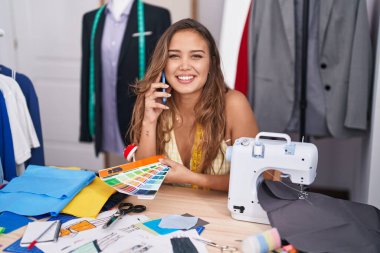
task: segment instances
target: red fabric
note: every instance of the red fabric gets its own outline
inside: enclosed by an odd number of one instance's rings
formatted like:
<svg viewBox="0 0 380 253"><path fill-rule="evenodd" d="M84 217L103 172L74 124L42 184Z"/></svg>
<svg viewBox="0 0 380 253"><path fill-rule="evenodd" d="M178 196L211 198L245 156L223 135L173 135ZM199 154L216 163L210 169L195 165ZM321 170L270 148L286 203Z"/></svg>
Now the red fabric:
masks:
<svg viewBox="0 0 380 253"><path fill-rule="evenodd" d="M132 144L128 145L126 148L125 146L124 153L124 157L126 160L130 160L130 158L133 154L136 150L137 149L137 145L135 144ZM132 151L133 153L131 153Z"/></svg>
<svg viewBox="0 0 380 253"><path fill-rule="evenodd" d="M239 51L237 66L235 82L235 90L237 90L241 92L246 95L247 95L248 89L248 35L250 11L251 8L249 8L242 36L241 43ZM251 4L252 6L252 1Z"/></svg>

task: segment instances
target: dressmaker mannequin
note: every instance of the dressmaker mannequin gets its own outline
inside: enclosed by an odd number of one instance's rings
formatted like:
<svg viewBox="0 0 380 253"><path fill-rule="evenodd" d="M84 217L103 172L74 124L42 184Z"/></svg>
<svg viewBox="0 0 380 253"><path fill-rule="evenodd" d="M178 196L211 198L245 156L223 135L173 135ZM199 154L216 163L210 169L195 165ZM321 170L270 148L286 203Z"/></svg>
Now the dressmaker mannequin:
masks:
<svg viewBox="0 0 380 253"><path fill-rule="evenodd" d="M124 145L129 144L129 138L125 139L130 124L135 98L132 85L139 76L140 72L139 39L132 34L139 33L138 10L139 0L109 0L106 6L90 11L83 16L82 39L81 93L81 115L80 142L95 142L95 152L97 156L101 152L116 152L122 154L122 145L116 142L117 136L108 137L113 134L119 135ZM167 9L142 2L144 26L145 51L145 57L141 57L146 62L150 57L158 40L170 24L170 14ZM106 39L111 47L113 38L108 32L123 34L119 52L113 51L115 55L109 52L103 52L102 43ZM117 117L117 123L115 119L106 127L103 121L107 121L109 117L105 117L104 112L109 109L107 116L113 114L112 109L103 105L104 97L108 94L115 94L115 98L109 100L115 102ZM126 12L130 8L129 13L124 31L117 26L106 26L107 15L115 19L123 20L122 13ZM103 72L106 63L102 65L103 53L108 54L106 58L115 64L106 69L116 72L109 76L116 82L115 90L108 89L115 84L107 85L110 79ZM109 25L116 20L109 20ZM111 12L104 11L107 7ZM107 78L107 80L103 80L103 76ZM118 126L120 134L116 130ZM121 146L120 151L117 146Z"/></svg>
<svg viewBox="0 0 380 253"><path fill-rule="evenodd" d="M121 15L126 8L133 0L110 0L109 5L110 5L112 14L115 19L119 21L121 17Z"/></svg>

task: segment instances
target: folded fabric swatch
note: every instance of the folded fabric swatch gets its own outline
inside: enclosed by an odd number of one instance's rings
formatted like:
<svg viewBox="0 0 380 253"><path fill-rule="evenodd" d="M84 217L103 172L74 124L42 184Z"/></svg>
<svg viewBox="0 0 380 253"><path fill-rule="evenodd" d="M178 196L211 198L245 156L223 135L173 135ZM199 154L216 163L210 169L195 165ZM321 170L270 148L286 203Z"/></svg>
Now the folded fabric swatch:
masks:
<svg viewBox="0 0 380 253"><path fill-rule="evenodd" d="M197 223L198 219L197 217L187 217L179 215L168 215L170 216L163 217L160 222L158 226L161 228L170 229L187 229L185 230L192 228Z"/></svg>
<svg viewBox="0 0 380 253"><path fill-rule="evenodd" d="M86 186L94 180L95 176L95 172L86 171L66 170L43 166L30 165L25 172L19 177L13 179L7 186L0 190L0 212L5 211L10 211L18 214L31 216L38 215L50 212L52 216L56 216L74 197L79 192Z"/></svg>
<svg viewBox="0 0 380 253"><path fill-rule="evenodd" d="M73 215L79 217L87 217L96 218L100 211L103 206L112 194L116 192L113 188L109 186L97 177L95 177L94 181L86 187L82 189L82 191L77 194L74 199L60 212Z"/></svg>

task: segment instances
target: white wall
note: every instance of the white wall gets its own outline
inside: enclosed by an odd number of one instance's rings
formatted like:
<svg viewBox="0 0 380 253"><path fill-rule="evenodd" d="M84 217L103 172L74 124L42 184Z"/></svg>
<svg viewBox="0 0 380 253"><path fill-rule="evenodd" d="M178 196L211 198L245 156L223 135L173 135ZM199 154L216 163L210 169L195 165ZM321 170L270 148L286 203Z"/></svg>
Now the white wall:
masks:
<svg viewBox="0 0 380 253"><path fill-rule="evenodd" d="M179 0L181 1L175 0L142 0L146 3L153 4L151 5L161 6L166 8L170 11L172 23L184 18L191 18L192 8L192 1L194 0Z"/></svg>
<svg viewBox="0 0 380 253"><path fill-rule="evenodd" d="M0 37L0 64L2 64L14 68L16 65L15 49L16 45L14 39L14 30L12 26L12 17L13 13L11 4L10 0L0 0L0 27L4 32L3 36Z"/></svg>
<svg viewBox="0 0 380 253"><path fill-rule="evenodd" d="M217 45L219 45L221 33L221 20L223 13L224 8L225 0L198 0L197 5L197 20L199 21L209 29L213 36L215 40Z"/></svg>

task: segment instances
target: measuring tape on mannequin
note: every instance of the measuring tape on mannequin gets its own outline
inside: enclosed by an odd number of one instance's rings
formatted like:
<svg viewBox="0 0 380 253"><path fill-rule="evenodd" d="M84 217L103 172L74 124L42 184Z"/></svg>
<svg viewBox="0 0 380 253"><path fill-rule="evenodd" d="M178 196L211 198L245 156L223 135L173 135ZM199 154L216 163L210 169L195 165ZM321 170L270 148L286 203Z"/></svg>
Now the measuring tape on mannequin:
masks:
<svg viewBox="0 0 380 253"><path fill-rule="evenodd" d="M98 25L101 15L105 9L106 5L99 8L95 15L94 21L92 27L90 41L90 49L89 72L89 119L89 131L91 136L94 137L95 135L95 36L97 31ZM139 79L143 79L145 72L145 25L144 6L141 0L137 0L137 12L138 34L139 38L138 42L139 52Z"/></svg>

